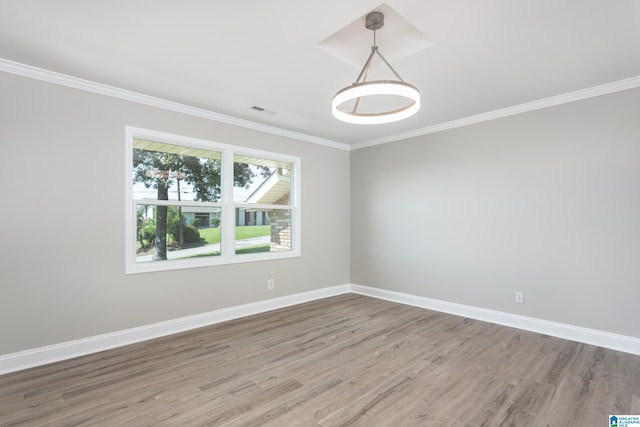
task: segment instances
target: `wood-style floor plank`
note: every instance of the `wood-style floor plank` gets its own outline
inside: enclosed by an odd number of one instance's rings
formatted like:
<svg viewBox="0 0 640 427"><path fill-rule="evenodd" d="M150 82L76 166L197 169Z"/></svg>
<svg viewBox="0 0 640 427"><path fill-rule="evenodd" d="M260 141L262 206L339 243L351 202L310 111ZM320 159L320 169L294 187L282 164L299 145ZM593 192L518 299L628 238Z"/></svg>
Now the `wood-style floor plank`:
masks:
<svg viewBox="0 0 640 427"><path fill-rule="evenodd" d="M349 294L278 310L28 370L0 376L0 426L319 426L324 427L347 426L566 426L585 427L606 425L608 414L640 414L640 357L584 344L357 295Z"/></svg>

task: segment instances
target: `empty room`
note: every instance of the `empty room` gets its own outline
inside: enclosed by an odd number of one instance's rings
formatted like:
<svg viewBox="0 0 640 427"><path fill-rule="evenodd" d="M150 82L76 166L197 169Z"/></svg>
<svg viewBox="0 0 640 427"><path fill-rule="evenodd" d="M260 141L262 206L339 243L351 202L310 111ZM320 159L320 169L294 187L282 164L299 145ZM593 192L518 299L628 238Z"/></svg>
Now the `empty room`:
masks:
<svg viewBox="0 0 640 427"><path fill-rule="evenodd" d="M340 1L159 1L1 0L0 5L0 126L2 199L0 261L0 426L565 426L640 426L640 2L634 0Z"/></svg>

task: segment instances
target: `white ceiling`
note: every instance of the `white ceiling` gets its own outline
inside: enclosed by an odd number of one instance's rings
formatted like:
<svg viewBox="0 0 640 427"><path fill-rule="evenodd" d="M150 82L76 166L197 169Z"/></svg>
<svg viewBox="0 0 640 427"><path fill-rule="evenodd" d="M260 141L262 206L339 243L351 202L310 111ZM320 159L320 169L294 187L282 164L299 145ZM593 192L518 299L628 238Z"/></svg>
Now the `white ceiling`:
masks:
<svg viewBox="0 0 640 427"><path fill-rule="evenodd" d="M282 0L144 0L89 1L85 0L0 0L0 58L44 69L335 142L360 145L404 135L449 122L526 103L640 76L640 0L386 0L386 4L434 44L392 64L404 80L418 87L422 94L422 108L415 116L399 123L366 126L341 123L332 117L329 104L336 91L353 82L360 70L328 53L316 45L381 5L383 0L324 0L320 1ZM362 31L367 33L362 45L351 47L362 54L362 64L370 52L371 34L362 23ZM392 52L385 53L385 31L392 22L376 34L381 53L392 58ZM253 111L252 106L264 107L264 112Z"/></svg>

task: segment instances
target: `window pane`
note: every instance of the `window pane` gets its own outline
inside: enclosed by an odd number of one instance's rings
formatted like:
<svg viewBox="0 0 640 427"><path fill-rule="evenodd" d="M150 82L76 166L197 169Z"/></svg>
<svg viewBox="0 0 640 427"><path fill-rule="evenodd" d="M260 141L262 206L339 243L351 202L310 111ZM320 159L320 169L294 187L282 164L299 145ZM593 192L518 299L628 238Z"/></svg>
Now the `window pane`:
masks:
<svg viewBox="0 0 640 427"><path fill-rule="evenodd" d="M291 213L291 209L275 209L267 210L236 208L235 254L241 254L261 252L283 252L292 250Z"/></svg>
<svg viewBox="0 0 640 427"><path fill-rule="evenodd" d="M134 139L133 146L133 198L139 200L143 199L160 200L199 201L214 202L220 200L220 194L221 152L169 144L139 139Z"/></svg>
<svg viewBox="0 0 640 427"><path fill-rule="evenodd" d="M136 262L144 262L214 256L220 256L220 237L221 209L217 207L189 206L162 206L138 204L136 208L137 235L136 248Z"/></svg>
<svg viewBox="0 0 640 427"><path fill-rule="evenodd" d="M292 163L285 162L240 155L234 155L234 202L239 203L281 205L290 205Z"/></svg>

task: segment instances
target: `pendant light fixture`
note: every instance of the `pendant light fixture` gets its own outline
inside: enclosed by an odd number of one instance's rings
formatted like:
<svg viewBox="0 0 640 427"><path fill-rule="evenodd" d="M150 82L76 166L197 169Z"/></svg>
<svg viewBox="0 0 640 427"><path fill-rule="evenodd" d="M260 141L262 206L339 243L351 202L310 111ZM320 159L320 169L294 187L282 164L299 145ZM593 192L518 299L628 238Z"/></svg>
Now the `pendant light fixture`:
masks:
<svg viewBox="0 0 640 427"><path fill-rule="evenodd" d="M338 119L345 122L356 124L378 124L395 122L410 117L420 109L420 94L417 88L402 79L380 52L376 43L376 31L384 26L384 14L378 11L367 14L364 27L374 32L373 43L370 54L355 82L337 92L332 101L332 114ZM397 96L407 100L407 104L399 108L392 108L387 110L370 112L357 112L362 98L376 96ZM387 67L392 71L397 80L379 80L367 81L368 74L375 56L379 56ZM345 104L355 99L352 108L346 108Z"/></svg>

